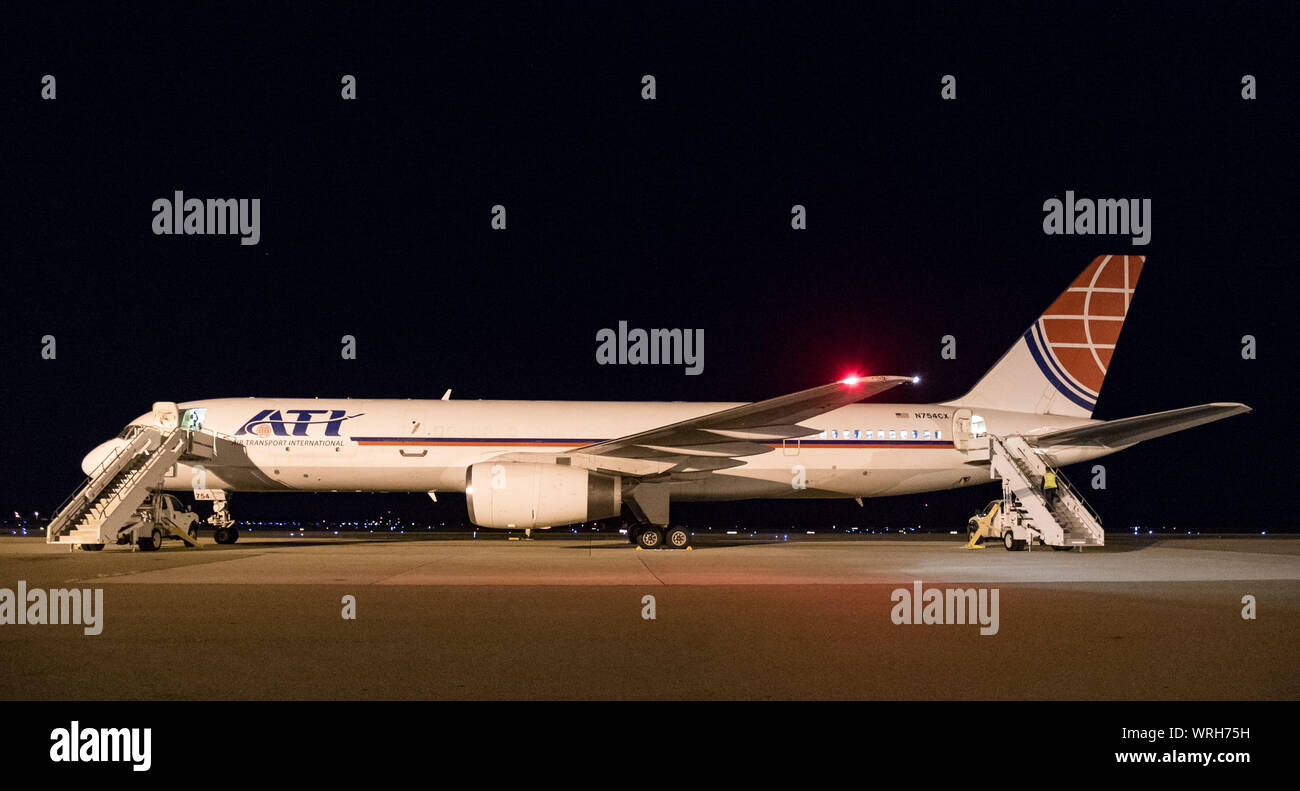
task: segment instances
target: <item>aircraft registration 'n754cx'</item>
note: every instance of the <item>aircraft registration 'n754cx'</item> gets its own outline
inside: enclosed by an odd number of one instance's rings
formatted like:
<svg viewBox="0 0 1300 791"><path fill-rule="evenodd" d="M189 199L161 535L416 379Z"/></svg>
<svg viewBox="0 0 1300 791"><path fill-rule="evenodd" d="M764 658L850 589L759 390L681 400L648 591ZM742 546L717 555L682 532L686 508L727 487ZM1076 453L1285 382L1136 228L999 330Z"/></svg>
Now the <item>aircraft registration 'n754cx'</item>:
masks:
<svg viewBox="0 0 1300 791"><path fill-rule="evenodd" d="M853 376L818 387L754 403L606 402L232 398L160 404L85 457L82 468L93 477L120 463L128 445L149 434L132 452L144 456L166 449L175 454L149 485L150 489L203 490L219 500L229 491L465 492L471 522L487 528L541 528L630 515L634 540L644 533L646 546L663 540L671 502L769 498L863 498L947 489L989 482L992 459L1011 437L1045 464L1056 466L1099 458L1142 441L1250 410L1241 403L1214 403L1108 421L1090 419L1144 263L1140 256L1097 256L965 396L935 404L858 404L864 399L913 380L910 376Z"/></svg>

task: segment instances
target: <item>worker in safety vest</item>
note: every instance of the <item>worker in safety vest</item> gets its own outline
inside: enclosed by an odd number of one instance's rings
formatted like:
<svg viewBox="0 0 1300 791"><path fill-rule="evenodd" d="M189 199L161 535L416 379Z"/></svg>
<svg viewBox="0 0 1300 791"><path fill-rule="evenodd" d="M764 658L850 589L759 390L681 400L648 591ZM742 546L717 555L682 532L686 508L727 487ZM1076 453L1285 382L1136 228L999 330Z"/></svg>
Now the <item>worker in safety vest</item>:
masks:
<svg viewBox="0 0 1300 791"><path fill-rule="evenodd" d="M1057 479L1055 473L1049 471L1044 473L1042 485L1044 497L1050 506L1058 493L1057 488Z"/></svg>

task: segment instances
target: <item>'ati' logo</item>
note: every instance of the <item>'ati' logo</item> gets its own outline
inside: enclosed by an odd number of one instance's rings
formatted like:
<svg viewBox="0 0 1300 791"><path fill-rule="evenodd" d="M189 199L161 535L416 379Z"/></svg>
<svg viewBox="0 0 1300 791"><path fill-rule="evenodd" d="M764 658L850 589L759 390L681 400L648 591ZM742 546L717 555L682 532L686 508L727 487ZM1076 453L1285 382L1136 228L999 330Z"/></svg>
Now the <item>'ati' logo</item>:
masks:
<svg viewBox="0 0 1300 791"><path fill-rule="evenodd" d="M259 412L236 432L236 436L252 434L259 437L280 436L288 436L301 437L308 436L308 427L315 425L326 425L324 436L339 436L339 430L343 421L362 415L347 415L345 410L304 409L283 410L288 414L297 416L295 420L286 420L280 411L267 409ZM314 417L321 416L319 420Z"/></svg>

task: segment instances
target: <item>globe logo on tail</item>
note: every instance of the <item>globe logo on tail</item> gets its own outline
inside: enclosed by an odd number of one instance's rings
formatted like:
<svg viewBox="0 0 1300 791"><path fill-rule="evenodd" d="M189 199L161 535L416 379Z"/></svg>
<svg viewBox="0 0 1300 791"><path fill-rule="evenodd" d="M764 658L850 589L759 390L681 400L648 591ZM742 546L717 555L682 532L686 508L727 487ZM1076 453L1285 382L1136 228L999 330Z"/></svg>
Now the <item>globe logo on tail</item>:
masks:
<svg viewBox="0 0 1300 791"><path fill-rule="evenodd" d="M1106 374L1144 262L1143 256L1107 255L1095 258L1078 278L1052 304L1024 336L1042 372L1062 394L1075 403L1091 411L1095 404Z"/></svg>

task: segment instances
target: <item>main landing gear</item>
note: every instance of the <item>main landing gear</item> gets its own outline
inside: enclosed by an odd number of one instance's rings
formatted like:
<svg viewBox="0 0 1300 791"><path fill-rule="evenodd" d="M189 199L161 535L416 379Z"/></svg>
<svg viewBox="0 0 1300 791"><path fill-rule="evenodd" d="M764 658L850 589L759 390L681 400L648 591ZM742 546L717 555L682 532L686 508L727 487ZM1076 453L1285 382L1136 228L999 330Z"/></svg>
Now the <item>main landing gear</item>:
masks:
<svg viewBox="0 0 1300 791"><path fill-rule="evenodd" d="M664 527L651 524L637 524L628 529L628 539L640 549L657 549L661 548L676 549L690 549L691 535L685 528L672 526Z"/></svg>

